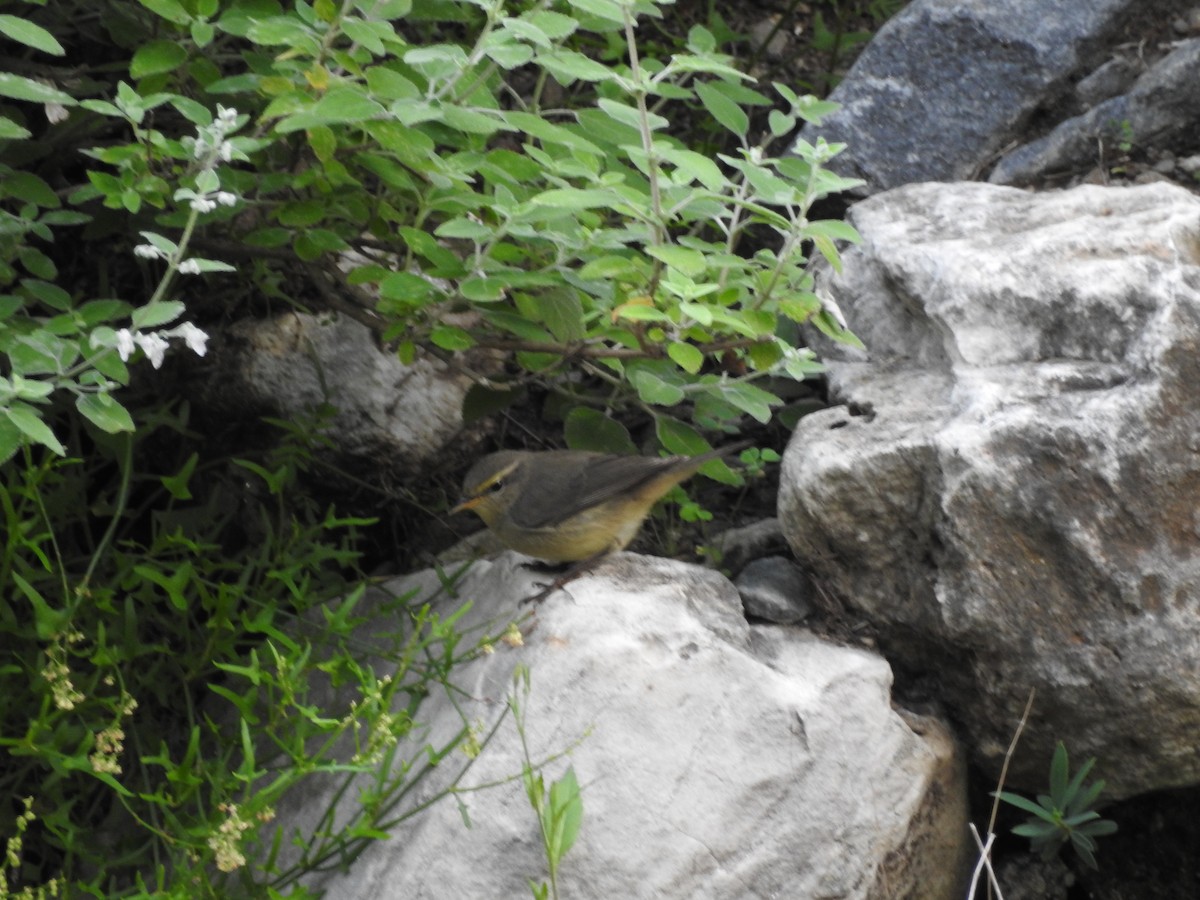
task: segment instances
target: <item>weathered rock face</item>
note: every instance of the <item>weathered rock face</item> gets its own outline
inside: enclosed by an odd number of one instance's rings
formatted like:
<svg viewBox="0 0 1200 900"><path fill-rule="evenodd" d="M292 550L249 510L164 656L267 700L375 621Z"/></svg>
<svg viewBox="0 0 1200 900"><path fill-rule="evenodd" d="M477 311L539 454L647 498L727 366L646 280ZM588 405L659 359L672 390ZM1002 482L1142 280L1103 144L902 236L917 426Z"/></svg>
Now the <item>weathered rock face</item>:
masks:
<svg viewBox="0 0 1200 900"><path fill-rule="evenodd" d="M1005 155L988 177L992 183L1018 185L1035 183L1049 175L1086 169L1096 160L1098 141L1113 147L1122 142L1141 147L1152 146L1194 150L1200 131L1196 123L1200 115L1200 92L1196 85L1196 73L1200 65L1200 39L1193 39L1182 43L1140 77L1129 91L1101 102L1086 112L1062 122L1047 135Z"/></svg>
<svg viewBox="0 0 1200 900"><path fill-rule="evenodd" d="M833 645L797 629L747 626L733 585L709 569L622 553L540 605L519 649L497 642L495 653L480 657L460 672L459 710L432 697L420 711L432 744L475 720L485 733L503 712L516 663L532 670L532 690L523 705L530 752L537 761L582 740L569 758L582 787L583 823L578 842L562 863L562 896L586 898L920 897L959 897L962 892L967 835L962 766L946 728L928 719L902 719L889 705L890 668L879 657ZM412 898L527 897L528 879L545 877L536 822L519 780L459 797L470 809L470 830L452 801L436 804L396 832L393 840L371 847L346 875L332 875L318 885L335 897ZM518 567L523 558L506 553L495 564L479 563L457 587L458 597L476 604L459 625L465 629L519 617L517 599L531 592L534 576ZM502 726L462 783L463 788L510 778L522 771L521 743L510 721ZM390 590L436 593L438 579L428 572L387 585ZM330 799L316 794L280 818L317 816ZM561 759L546 768L547 784L568 765Z"/></svg>
<svg viewBox="0 0 1200 900"><path fill-rule="evenodd" d="M1021 140L1029 119L1069 93L1070 82L1082 80L1107 59L1107 44L1131 40L1123 29L1130 20L1164 15L1181 7L1178 0L1090 0L1086 3L1034 2L1027 0L990 0L986 3L957 0L914 0L876 35L829 98L844 106L818 126L807 126L800 136L811 143L819 137L850 144L832 165L839 173L866 180L865 194L913 182L972 179L1014 140Z"/></svg>
<svg viewBox="0 0 1200 900"><path fill-rule="evenodd" d="M1089 187L1041 196L980 184L923 184L884 193L855 207L850 218L866 240L845 255L845 274L824 282L872 353L870 360L830 362L832 388L847 405L802 419L785 458L779 515L786 535L809 570L879 624L884 649L905 667L939 674L952 712L963 723L976 753L995 773L1032 686L1039 692L1013 773L1017 783L1040 786L1056 739L1067 740L1074 759L1095 755L1116 797L1200 780L1200 538L1200 199L1167 185L1120 189Z"/></svg>
<svg viewBox="0 0 1200 900"><path fill-rule="evenodd" d="M289 314L269 319L239 321L215 344L212 364L216 370L206 381L205 403L235 415L309 415L326 402L336 407L330 426L339 453L360 457L405 473L437 453L462 428L461 405L470 383L468 376L425 358L407 367L393 354L379 348L367 327L347 317L318 317L305 314Z"/></svg>

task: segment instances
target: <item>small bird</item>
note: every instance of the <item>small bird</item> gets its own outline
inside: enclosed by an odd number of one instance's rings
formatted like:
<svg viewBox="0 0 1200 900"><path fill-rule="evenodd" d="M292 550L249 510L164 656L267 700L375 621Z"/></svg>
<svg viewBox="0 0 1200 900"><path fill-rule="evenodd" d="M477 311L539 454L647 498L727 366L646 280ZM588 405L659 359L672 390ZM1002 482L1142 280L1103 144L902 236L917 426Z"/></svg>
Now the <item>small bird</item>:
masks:
<svg viewBox="0 0 1200 900"><path fill-rule="evenodd" d="M566 573L526 602L538 602L607 555L625 548L633 539L656 501L708 462L744 449L748 441L691 457L679 456L656 458L564 450L546 451L500 451L481 458L464 478L463 497L450 513L471 510L477 514L505 547L550 563L576 563Z"/></svg>

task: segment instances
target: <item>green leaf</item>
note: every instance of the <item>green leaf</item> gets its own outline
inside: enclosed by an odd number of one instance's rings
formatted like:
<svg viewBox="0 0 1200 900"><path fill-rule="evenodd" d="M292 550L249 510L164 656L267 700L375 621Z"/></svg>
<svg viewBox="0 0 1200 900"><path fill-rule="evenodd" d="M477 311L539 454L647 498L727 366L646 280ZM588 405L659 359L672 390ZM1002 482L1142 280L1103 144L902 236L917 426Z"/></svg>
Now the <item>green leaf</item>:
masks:
<svg viewBox="0 0 1200 900"><path fill-rule="evenodd" d="M840 109L840 103L822 100L810 95L800 99L796 106L796 114L811 124L819 125L824 117ZM777 90L780 85L776 84Z"/></svg>
<svg viewBox="0 0 1200 900"><path fill-rule="evenodd" d="M855 228L845 221L839 220L818 220L809 222L799 233L806 237L825 236L832 240L838 240L853 243L861 243L862 238Z"/></svg>
<svg viewBox="0 0 1200 900"><path fill-rule="evenodd" d="M36 175L29 172L13 172L5 175L4 180L0 181L0 191L10 197L14 197L27 203L31 203L46 209L55 209L62 205L58 195L54 193L54 189Z"/></svg>
<svg viewBox="0 0 1200 900"><path fill-rule="evenodd" d="M152 75L173 71L187 60L187 49L176 41L159 40L146 43L138 49L130 63L130 74L132 78L139 79Z"/></svg>
<svg viewBox="0 0 1200 900"><path fill-rule="evenodd" d="M485 317L490 324L497 328L510 333L523 340L534 342L552 342L552 336L544 329L523 316L502 310L492 310L484 313Z"/></svg>
<svg viewBox="0 0 1200 900"><path fill-rule="evenodd" d="M128 411L108 393L90 394L80 394L76 399L76 407L81 414L103 431L107 433L134 432L135 425Z"/></svg>
<svg viewBox="0 0 1200 900"><path fill-rule="evenodd" d="M146 580L160 587L166 594L169 601L180 612L188 610L188 601L185 590L195 574L195 570L191 562L184 561L175 566L169 575L149 565L133 565L133 571Z"/></svg>
<svg viewBox="0 0 1200 900"><path fill-rule="evenodd" d="M475 345L475 341L470 334L463 329L455 326L441 325L433 329L430 334L430 340L437 346L450 351L459 351L467 349Z"/></svg>
<svg viewBox="0 0 1200 900"><path fill-rule="evenodd" d="M541 141L548 145L557 145L600 157L608 155L600 147L568 128L554 124L535 114L518 111L505 112L505 118L515 129Z"/></svg>
<svg viewBox="0 0 1200 900"><path fill-rule="evenodd" d="M448 105L441 108L442 119L448 126L468 134L489 135L501 130L507 130L507 125L500 117L498 112L487 112L464 108L459 106Z"/></svg>
<svg viewBox="0 0 1200 900"><path fill-rule="evenodd" d="M56 56L65 56L65 51L57 39L48 31L40 26L25 19L10 14L1 14L0 19L0 32L15 41L37 50Z"/></svg>
<svg viewBox="0 0 1200 900"><path fill-rule="evenodd" d="M552 844L554 857L557 863L571 849L577 837L580 828L583 810L578 783L573 768L569 767L561 778L552 783L549 796L552 825Z"/></svg>
<svg viewBox="0 0 1200 900"><path fill-rule="evenodd" d="M493 32L489 39L485 40L484 54L502 68L507 69L513 69L525 65L534 57L534 50L526 44L519 42L506 33L502 32Z"/></svg>
<svg viewBox="0 0 1200 900"><path fill-rule="evenodd" d="M1092 849L1073 842L1073 846L1076 853L1089 869L1098 870L1098 864L1093 854Z"/></svg>
<svg viewBox="0 0 1200 900"><path fill-rule="evenodd" d="M1042 807L1030 800L1022 796L1009 792L1001 792L996 794L1001 800L1040 818L1045 818L1046 812Z"/></svg>
<svg viewBox="0 0 1200 900"><path fill-rule="evenodd" d="M672 342L667 349L668 355L679 366L690 374L697 374L703 365L704 355L696 346L685 342Z"/></svg>
<svg viewBox="0 0 1200 900"><path fill-rule="evenodd" d="M618 123L642 131L642 113L637 108L602 97L597 104L601 110ZM664 129L670 124L669 120L662 116L647 111L645 114L646 126L652 131Z"/></svg>
<svg viewBox="0 0 1200 900"><path fill-rule="evenodd" d="M571 449L616 454L636 454L637 449L625 426L595 409L580 406L574 408L567 414L564 424L564 436L567 446Z"/></svg>
<svg viewBox="0 0 1200 900"><path fill-rule="evenodd" d="M810 321L825 335L841 343L864 350L865 346L859 338L851 332L843 329L832 315L827 310L822 310L816 315L811 317Z"/></svg>
<svg viewBox="0 0 1200 900"><path fill-rule="evenodd" d="M0 96L4 96L14 99L40 103L55 103L65 106L72 106L77 105L76 100L69 94L65 92L25 77L7 72L0 72Z"/></svg>
<svg viewBox="0 0 1200 900"><path fill-rule="evenodd" d="M17 427L25 437L35 443L44 445L61 457L66 455L65 449L58 440L51 429L43 422L38 412L32 407L20 401L16 401L3 411L11 423Z"/></svg>
<svg viewBox="0 0 1200 900"><path fill-rule="evenodd" d="M599 82L613 80L618 77L614 68L596 61L580 53L562 48L557 48L551 51L537 54L537 62L561 82L569 83L573 78L590 82Z"/></svg>
<svg viewBox="0 0 1200 900"><path fill-rule="evenodd" d="M634 321L654 321L661 322L670 320L669 315L665 312L646 302L631 301L623 304L613 310L613 316L617 318Z"/></svg>
<svg viewBox="0 0 1200 900"><path fill-rule="evenodd" d="M1079 827L1078 832L1092 836L1102 836L1114 834L1118 831L1118 824L1112 820L1102 819L1098 821L1087 823Z"/></svg>
<svg viewBox="0 0 1200 900"><path fill-rule="evenodd" d="M1061 829L1053 823L1039 821L1019 824L1011 829L1014 834L1036 841L1043 841L1055 838L1061 834Z"/></svg>
<svg viewBox="0 0 1200 900"><path fill-rule="evenodd" d="M6 417L0 416L0 465L10 460L24 443L21 431L10 421Z"/></svg>
<svg viewBox="0 0 1200 900"><path fill-rule="evenodd" d="M210 22L197 21L193 21L190 26L190 34L193 42L200 48L205 48L210 44L215 36L215 28ZM206 83L211 80L216 79L202 79L197 76L197 80Z"/></svg>
<svg viewBox="0 0 1200 900"><path fill-rule="evenodd" d="M579 271L579 277L586 281L597 280L630 279L641 274L635 262L627 256L607 255L590 260Z"/></svg>
<svg viewBox="0 0 1200 900"><path fill-rule="evenodd" d="M459 283L459 292L464 298L472 301L485 303L494 302L504 299L511 285L509 278L494 277L467 278Z"/></svg>
<svg viewBox="0 0 1200 900"><path fill-rule="evenodd" d="M508 408L525 396L522 390L489 388L478 384L472 384L464 398L462 406L463 422L467 424L489 417Z"/></svg>
<svg viewBox="0 0 1200 900"><path fill-rule="evenodd" d="M784 355L784 350L776 340L764 340L750 345L746 351L752 366L757 371L768 371L778 364Z"/></svg>
<svg viewBox="0 0 1200 900"><path fill-rule="evenodd" d="M769 113L768 120L768 125L773 136L778 137L791 132L796 127L796 117L787 115L778 110L773 110Z"/></svg>
<svg viewBox="0 0 1200 900"><path fill-rule="evenodd" d="M1105 786L1105 780L1099 780L1081 791L1078 787L1074 792L1068 786L1068 793L1071 797L1067 807L1067 811L1076 812L1091 808L1095 803ZM1079 771L1085 774L1089 767L1085 766Z"/></svg>
<svg viewBox="0 0 1200 900"><path fill-rule="evenodd" d="M710 451L712 447L695 428L673 417L659 414L655 416L656 435L665 449L672 454L691 456Z"/></svg>
<svg viewBox="0 0 1200 900"><path fill-rule="evenodd" d="M529 199L528 204L564 209L609 208L617 198L613 192L605 189L558 188L545 191Z"/></svg>
<svg viewBox="0 0 1200 900"><path fill-rule="evenodd" d="M173 476L162 476L161 482L175 500L188 500L193 498L188 485L191 477L194 472L199 459L198 453L193 452L179 472Z"/></svg>
<svg viewBox="0 0 1200 900"><path fill-rule="evenodd" d="M520 18L532 24L551 40L557 40L567 37L576 31L579 26L578 22L575 18L561 13L535 9L522 14Z"/></svg>
<svg viewBox="0 0 1200 900"><path fill-rule="evenodd" d="M728 181L718 165L709 157L694 151L670 146L656 146L656 150L663 159L673 164L682 172L714 193L720 192L727 186Z"/></svg>
<svg viewBox="0 0 1200 900"><path fill-rule="evenodd" d="M704 254L692 249L674 245L664 245L646 247L647 254L659 260L668 266L692 278L696 277L704 273L707 268L707 261Z"/></svg>
<svg viewBox="0 0 1200 900"><path fill-rule="evenodd" d="M695 85L696 91L706 109L719 123L739 137L744 137L749 127L749 120L747 115L736 103L718 89L714 83L701 82Z"/></svg>
<svg viewBox="0 0 1200 900"><path fill-rule="evenodd" d="M415 304L421 302L434 295L436 287L426 279L408 272L392 272L379 281L379 289L381 298L389 300L399 300Z"/></svg>
<svg viewBox="0 0 1200 900"><path fill-rule="evenodd" d="M192 16L175 0L138 0L139 3L162 18L179 25L188 25L192 20Z"/></svg>
<svg viewBox="0 0 1200 900"><path fill-rule="evenodd" d="M669 407L674 406L682 402L686 396L684 391L678 386L665 381L646 369L635 369L630 374L630 378L639 396L643 401L652 405Z"/></svg>
<svg viewBox="0 0 1200 900"><path fill-rule="evenodd" d="M366 70L366 82L369 90L376 96L386 100L409 99L415 99L420 96L420 91L414 82L402 74L382 65L376 65Z"/></svg>
<svg viewBox="0 0 1200 900"><path fill-rule="evenodd" d="M31 274L45 281L53 281L57 276L57 269L51 259L36 248L29 246L24 246L18 252L18 256L25 269Z"/></svg>
<svg viewBox="0 0 1200 900"><path fill-rule="evenodd" d="M277 133L286 134L324 124L351 124L384 117L388 114L384 107L358 88L335 88L327 92L314 106L283 119L274 126Z"/></svg>
<svg viewBox="0 0 1200 900"><path fill-rule="evenodd" d="M30 602L34 610L34 619L38 638L44 641L50 641L59 633L64 625L69 619L69 614L65 611L53 609L41 594L24 578L14 570L10 576L21 592Z"/></svg>
<svg viewBox="0 0 1200 900"><path fill-rule="evenodd" d="M133 328L139 330L151 329L171 322L178 318L185 311L185 304L179 301L154 301L134 310L131 317Z"/></svg>
<svg viewBox="0 0 1200 900"><path fill-rule="evenodd" d="M1056 746L1051 765L1050 774L1050 795L1055 806L1060 809L1066 807L1066 787L1068 783L1068 754L1064 743L1060 740Z"/></svg>
<svg viewBox="0 0 1200 900"><path fill-rule="evenodd" d="M568 343L582 340L587 335L583 319L584 313L580 299L571 289L564 286L559 289L520 298L521 310L531 312L533 318L544 323L554 337L561 342Z"/></svg>
<svg viewBox="0 0 1200 900"><path fill-rule="evenodd" d="M625 17L621 6L612 0L570 0L570 5L575 8L599 18L618 23L624 23Z"/></svg>
<svg viewBox="0 0 1200 900"><path fill-rule="evenodd" d="M0 140L21 140L31 137L31 132L11 119L5 116L0 116Z"/></svg>
<svg viewBox="0 0 1200 900"><path fill-rule="evenodd" d="M771 418L771 407L782 404L781 400L773 394L751 384L743 383L726 383L718 385L720 394L725 401L747 413L760 422L765 423L769 422Z"/></svg>
<svg viewBox="0 0 1200 900"><path fill-rule="evenodd" d="M1064 813L1069 814L1089 809L1098 793L1093 794L1091 800L1084 800L1089 792L1085 791L1081 793L1082 783L1095 765L1095 758L1091 758L1085 762L1071 779L1064 791ZM1103 782L1099 783L1102 789Z"/></svg>
<svg viewBox="0 0 1200 900"><path fill-rule="evenodd" d="M384 56L388 51L387 45L397 43L398 39L394 28L389 22L377 20L368 21L348 16L341 20L341 28L351 39L365 47L373 54L377 56Z"/></svg>
<svg viewBox="0 0 1200 900"><path fill-rule="evenodd" d="M459 238L479 241L483 241L492 237L495 229L476 220L465 217L460 217L444 222L435 229L435 235L446 238Z"/></svg>

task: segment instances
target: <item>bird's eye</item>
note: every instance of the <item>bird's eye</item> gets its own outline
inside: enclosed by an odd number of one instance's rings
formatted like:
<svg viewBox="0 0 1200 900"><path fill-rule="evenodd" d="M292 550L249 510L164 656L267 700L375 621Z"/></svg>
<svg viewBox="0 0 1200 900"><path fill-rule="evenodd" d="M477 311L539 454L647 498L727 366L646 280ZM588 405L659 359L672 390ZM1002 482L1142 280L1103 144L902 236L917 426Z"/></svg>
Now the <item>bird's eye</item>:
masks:
<svg viewBox="0 0 1200 900"><path fill-rule="evenodd" d="M488 486L487 491L491 493L497 493L505 487L505 483L502 479L498 479Z"/></svg>

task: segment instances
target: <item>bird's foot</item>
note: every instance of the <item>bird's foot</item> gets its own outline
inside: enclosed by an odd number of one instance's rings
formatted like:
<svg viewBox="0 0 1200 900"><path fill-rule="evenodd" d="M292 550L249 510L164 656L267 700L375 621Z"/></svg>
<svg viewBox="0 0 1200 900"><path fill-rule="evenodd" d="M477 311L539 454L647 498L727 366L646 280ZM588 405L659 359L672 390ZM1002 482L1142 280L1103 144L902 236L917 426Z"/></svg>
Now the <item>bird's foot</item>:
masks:
<svg viewBox="0 0 1200 900"><path fill-rule="evenodd" d="M560 572L559 576L550 582L535 582L534 587L539 588L537 592L520 601L521 605L530 604L540 604L552 594L591 569L608 553L606 552L571 564L550 564L544 563L534 564L524 563L525 567L546 572Z"/></svg>

